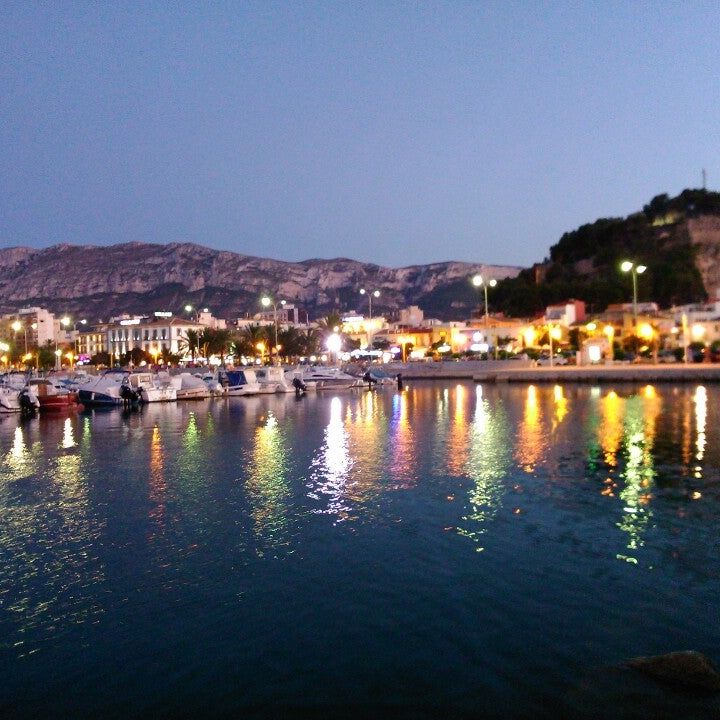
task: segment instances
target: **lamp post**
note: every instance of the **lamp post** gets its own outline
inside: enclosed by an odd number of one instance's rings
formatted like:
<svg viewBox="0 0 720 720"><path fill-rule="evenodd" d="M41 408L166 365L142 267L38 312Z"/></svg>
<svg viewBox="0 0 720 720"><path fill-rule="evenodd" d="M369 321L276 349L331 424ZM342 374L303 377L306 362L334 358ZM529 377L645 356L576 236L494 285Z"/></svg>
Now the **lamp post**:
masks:
<svg viewBox="0 0 720 720"><path fill-rule="evenodd" d="M621 263L620 269L624 272L631 272L633 284L633 318L634 326L637 326L637 275L645 272L647 268L646 266L629 261L626 260Z"/></svg>
<svg viewBox="0 0 720 720"><path fill-rule="evenodd" d="M482 287L484 291L485 325L487 329L489 321L488 304L488 287L495 287L498 282L494 279L490 279L489 281L485 281L482 275L477 274L472 279L473 285L476 287Z"/></svg>
<svg viewBox="0 0 720 720"><path fill-rule="evenodd" d="M615 331L613 326L608 324L603 329L603 331L606 336L608 340L608 360L612 361L614 358L614 333Z"/></svg>
<svg viewBox="0 0 720 720"><path fill-rule="evenodd" d="M358 292L362 295L368 295L369 305L369 320L372 320L372 301L373 297L378 298L380 297L380 291L378 290L369 291L362 287Z"/></svg>
<svg viewBox="0 0 720 720"><path fill-rule="evenodd" d="M280 365L280 359L278 347L278 331L277 308L277 303L268 296L263 296L261 299L261 303L265 308L272 306L273 310L275 347L276 361L276 365ZM281 300L279 305L283 306L286 304L286 300Z"/></svg>
<svg viewBox="0 0 720 720"><path fill-rule="evenodd" d="M562 332L560 327L550 325L548 333L549 337L550 351L550 367L554 366L553 339L560 340L562 336Z"/></svg>
<svg viewBox="0 0 720 720"><path fill-rule="evenodd" d="M498 284L494 278L487 281L479 273L472 278L473 285L478 288L482 287L484 292L484 308L485 330L485 342L489 343L489 323L488 300L488 287L494 287ZM494 343L495 349L495 355L497 360L497 336Z"/></svg>

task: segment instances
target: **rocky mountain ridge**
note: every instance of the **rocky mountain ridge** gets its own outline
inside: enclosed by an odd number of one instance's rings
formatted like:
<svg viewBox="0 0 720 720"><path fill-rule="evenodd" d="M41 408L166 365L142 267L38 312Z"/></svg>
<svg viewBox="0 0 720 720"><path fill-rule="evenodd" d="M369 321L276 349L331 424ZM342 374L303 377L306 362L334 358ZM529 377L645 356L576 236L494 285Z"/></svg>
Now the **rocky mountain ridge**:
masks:
<svg viewBox="0 0 720 720"><path fill-rule="evenodd" d="M498 279L518 275L519 267L450 262L390 268L342 258L286 262L213 249L191 243L153 244L133 242L108 246L80 246L63 244L41 249L14 247L0 250L0 312L12 312L23 306L38 305L56 312L97 319L125 312L134 313L162 310L181 311L184 305L207 306L219 317L233 318L258 312L258 299L264 294L296 303L306 309L312 318L331 311L365 310L367 300L358 294L361 287L381 290L381 296L372 304L375 312L389 314L409 304L418 304L431 316L450 317L454 312L445 300L444 289L479 273Z"/></svg>

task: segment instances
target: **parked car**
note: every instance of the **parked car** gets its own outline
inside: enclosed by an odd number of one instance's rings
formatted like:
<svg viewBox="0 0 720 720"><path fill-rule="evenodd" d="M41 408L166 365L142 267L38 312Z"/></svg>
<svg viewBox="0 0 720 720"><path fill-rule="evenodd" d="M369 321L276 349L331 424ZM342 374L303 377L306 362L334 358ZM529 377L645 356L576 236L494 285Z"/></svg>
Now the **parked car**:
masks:
<svg viewBox="0 0 720 720"><path fill-rule="evenodd" d="M550 360L550 355L547 353L543 353L537 358L536 364L540 366L548 366L551 364ZM568 358L560 354L558 354L553 357L553 365L568 365Z"/></svg>

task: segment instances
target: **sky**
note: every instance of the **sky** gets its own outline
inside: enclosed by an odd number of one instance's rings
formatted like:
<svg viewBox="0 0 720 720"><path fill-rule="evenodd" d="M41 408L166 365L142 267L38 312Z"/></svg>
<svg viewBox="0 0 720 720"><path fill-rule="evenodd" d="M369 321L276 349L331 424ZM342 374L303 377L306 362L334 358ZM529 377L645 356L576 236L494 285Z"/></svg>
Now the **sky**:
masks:
<svg viewBox="0 0 720 720"><path fill-rule="evenodd" d="M709 189L720 189L720 5L716 2L530 2L202 2L44 3L4 0L0 14L0 247L24 245L193 242L219 249L285 260L343 257L392 266L453 260L526 266L543 259L563 233L600 217L629 215L658 194L701 186L704 167Z"/></svg>

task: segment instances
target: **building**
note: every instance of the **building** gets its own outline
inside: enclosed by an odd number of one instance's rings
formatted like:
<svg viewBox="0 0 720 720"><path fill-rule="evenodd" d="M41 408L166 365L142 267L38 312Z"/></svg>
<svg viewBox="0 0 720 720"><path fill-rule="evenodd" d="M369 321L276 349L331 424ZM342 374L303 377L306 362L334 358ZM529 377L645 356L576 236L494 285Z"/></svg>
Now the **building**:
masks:
<svg viewBox="0 0 720 720"><path fill-rule="evenodd" d="M30 347L41 347L55 342L57 336L55 330L57 322L53 314L44 308L36 307L21 308L17 313L4 316L12 324L19 322L21 327L16 332L19 339L22 333L22 340Z"/></svg>
<svg viewBox="0 0 720 720"><path fill-rule="evenodd" d="M292 325L300 325L305 326L309 325L309 316L306 310L300 308L293 304L282 302L277 305L276 310L271 308L255 314L253 320L262 324L267 324L274 323L276 315L278 324L286 327Z"/></svg>
<svg viewBox="0 0 720 720"><path fill-rule="evenodd" d="M555 323L567 327L575 324L584 322L586 315L586 307L584 301L572 299L562 304L547 306L543 320L547 323Z"/></svg>
<svg viewBox="0 0 720 720"><path fill-rule="evenodd" d="M76 347L75 353L80 361L86 362L96 355L102 352L109 352L109 348L107 340L108 336L107 332L110 326L106 324L102 324L81 329L77 334L75 343Z"/></svg>
<svg viewBox="0 0 720 720"><path fill-rule="evenodd" d="M187 357L187 334L190 330L200 333L206 327L200 323L190 320L169 317L164 313L157 313L152 317L139 317L122 319L107 326L105 331L106 337L106 351L116 359L135 348L139 348L156 358L164 351Z"/></svg>

